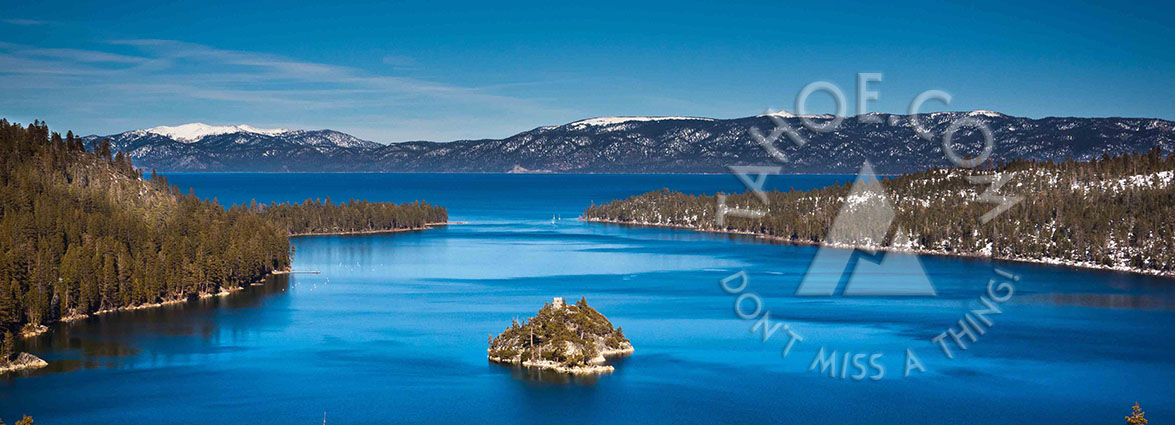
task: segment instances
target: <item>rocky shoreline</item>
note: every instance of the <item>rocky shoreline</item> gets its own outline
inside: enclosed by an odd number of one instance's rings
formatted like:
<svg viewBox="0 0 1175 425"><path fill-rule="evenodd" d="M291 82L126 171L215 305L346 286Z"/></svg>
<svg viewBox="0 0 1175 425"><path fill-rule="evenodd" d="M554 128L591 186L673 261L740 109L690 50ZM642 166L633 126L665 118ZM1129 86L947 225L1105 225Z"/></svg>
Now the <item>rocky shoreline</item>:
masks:
<svg viewBox="0 0 1175 425"><path fill-rule="evenodd" d="M555 361L545 360L524 360L520 357L508 358L502 358L491 355L487 358L494 363L552 370L557 372L578 375L590 375L614 372L614 366L605 364L608 359L622 357L633 354L635 350L629 343L624 348L602 351L599 356L590 360L588 364L568 366Z"/></svg>
<svg viewBox="0 0 1175 425"><path fill-rule="evenodd" d="M352 231L326 232L291 233L289 237L316 236L330 236L353 235L363 235L419 231L426 230L437 227L461 224L466 224L463 222L439 222L437 223L427 223L422 227L399 228L391 229Z"/></svg>
<svg viewBox="0 0 1175 425"><path fill-rule="evenodd" d="M30 338L48 332L49 328L47 326L38 324L26 324L19 333L20 337L25 338Z"/></svg>
<svg viewBox="0 0 1175 425"><path fill-rule="evenodd" d="M57 322L64 323L68 323L111 313L129 311L158 308L170 305L181 304L189 301L192 296L202 299L227 296L244 289L244 285L239 287L223 288L219 291L215 293L203 292L165 300L159 302L139 304L120 307L103 309L90 313L72 313L58 319ZM49 331L48 327L40 324L35 332L27 331L22 331L20 335L24 338L31 338ZM275 270L270 272L270 275L276 275L285 274L289 272L288 270ZM263 283L267 278L262 278L248 286L253 286Z"/></svg>
<svg viewBox="0 0 1175 425"><path fill-rule="evenodd" d="M118 312L157 308L184 303L190 300L191 295L183 297L165 300L160 302L140 304L115 308L103 309L88 314L74 313L61 317L57 322L68 323L106 314ZM16 355L16 359L6 362L0 361L0 373L36 369L47 366L47 362L31 354L22 352ZM32 338L50 331L49 326L27 324L18 335L22 338ZM227 296L245 289L243 287L223 288L217 293L202 292L194 295L200 299ZM282 270L274 270L271 274L282 274ZM264 277L251 286L265 281Z"/></svg>
<svg viewBox="0 0 1175 425"><path fill-rule="evenodd" d="M13 360L0 362L0 373L4 373L28 370L33 370L48 366L48 363L42 359L31 354L22 352L17 354Z"/></svg>

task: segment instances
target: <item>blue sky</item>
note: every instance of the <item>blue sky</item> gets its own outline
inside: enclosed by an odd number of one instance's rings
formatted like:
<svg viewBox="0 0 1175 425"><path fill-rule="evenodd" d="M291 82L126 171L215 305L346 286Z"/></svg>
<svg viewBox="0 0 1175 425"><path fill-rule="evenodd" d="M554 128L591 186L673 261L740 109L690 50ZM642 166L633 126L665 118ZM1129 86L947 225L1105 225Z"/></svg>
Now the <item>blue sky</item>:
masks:
<svg viewBox="0 0 1175 425"><path fill-rule="evenodd" d="M882 72L881 97L869 107L872 111L903 112L912 98L924 90L942 89L954 96L951 105L927 108L955 110L990 109L1021 116L1121 116L1175 119L1175 33L1170 2L1053 4L1046 2L676 2L634 4L623 2L532 3L460 2L224 2L213 0L171 5L153 1L50 2L5 1L0 7L0 114L14 121L47 120L53 128L105 134L146 127L197 122L295 128L331 128L379 142L502 137L539 126L608 115L682 115L730 118L757 114L768 108L792 110L796 93L811 81L830 81L843 88L854 114L856 72ZM816 94L810 104L814 112L831 111L828 98Z"/></svg>

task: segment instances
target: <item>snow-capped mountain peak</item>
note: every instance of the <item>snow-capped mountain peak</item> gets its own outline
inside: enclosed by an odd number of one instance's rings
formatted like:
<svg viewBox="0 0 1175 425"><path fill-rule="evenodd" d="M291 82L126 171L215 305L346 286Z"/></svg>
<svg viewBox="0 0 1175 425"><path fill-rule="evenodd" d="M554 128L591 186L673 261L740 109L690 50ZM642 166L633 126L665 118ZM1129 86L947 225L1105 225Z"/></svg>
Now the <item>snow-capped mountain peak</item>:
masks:
<svg viewBox="0 0 1175 425"><path fill-rule="evenodd" d="M968 113L967 115L972 117L977 116L981 116L995 118L1005 117L1006 115L995 111L985 110L975 110Z"/></svg>
<svg viewBox="0 0 1175 425"><path fill-rule="evenodd" d="M786 110L773 111L769 109L764 113L756 116L759 117L767 117L774 116L782 118L793 118L826 119L831 119L835 118L835 115L829 114L811 114L801 115L792 113Z"/></svg>
<svg viewBox="0 0 1175 425"><path fill-rule="evenodd" d="M214 126L201 123L190 123L177 126L159 126L144 130L141 132L161 135L178 141L187 142L195 142L207 136L237 133L249 133L273 136L289 132L287 129L264 129L253 127L248 125L222 126Z"/></svg>
<svg viewBox="0 0 1175 425"><path fill-rule="evenodd" d="M644 122L674 120L688 120L715 121L713 118L677 116L614 116L610 117L600 117L587 119L573 122L566 125L577 128L582 128L590 126L605 126L633 122Z"/></svg>
<svg viewBox="0 0 1175 425"><path fill-rule="evenodd" d="M795 118L799 116L788 111L783 109L776 111L772 109L768 109L762 114L756 116L761 117L777 116L783 118Z"/></svg>

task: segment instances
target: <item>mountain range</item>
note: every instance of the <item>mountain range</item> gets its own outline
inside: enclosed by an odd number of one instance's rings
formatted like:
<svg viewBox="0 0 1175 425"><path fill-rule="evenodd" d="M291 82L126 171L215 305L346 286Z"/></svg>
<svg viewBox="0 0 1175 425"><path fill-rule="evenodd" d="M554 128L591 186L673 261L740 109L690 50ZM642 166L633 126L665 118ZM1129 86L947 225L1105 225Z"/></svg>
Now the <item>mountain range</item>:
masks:
<svg viewBox="0 0 1175 425"><path fill-rule="evenodd" d="M261 129L245 125L213 126L197 123L171 127L163 126L105 136L86 136L88 146L107 138L115 149L127 152L137 167L165 171L362 172L542 172L565 173L724 173L730 165L780 165L783 173L853 173L868 159L879 173L902 173L948 165L940 137L954 121L964 118L983 122L991 129L995 141L991 157L995 162L1014 159L1057 160L1082 160L1159 148L1166 152L1175 151L1175 121L1144 118L1024 118L988 111L923 113L919 120L935 139L918 138L911 116L874 113L845 118L830 132L804 130L799 116L784 112L732 119L689 117L603 117L532 129L505 138L440 142L411 141L381 144L331 130ZM753 127L769 135L778 122L786 123L807 141L801 146L782 135L772 145L787 158L785 163L768 153L749 132ZM977 154L981 145L979 135L968 125L957 131L953 149L963 154ZM833 121L832 115L802 117L819 124Z"/></svg>

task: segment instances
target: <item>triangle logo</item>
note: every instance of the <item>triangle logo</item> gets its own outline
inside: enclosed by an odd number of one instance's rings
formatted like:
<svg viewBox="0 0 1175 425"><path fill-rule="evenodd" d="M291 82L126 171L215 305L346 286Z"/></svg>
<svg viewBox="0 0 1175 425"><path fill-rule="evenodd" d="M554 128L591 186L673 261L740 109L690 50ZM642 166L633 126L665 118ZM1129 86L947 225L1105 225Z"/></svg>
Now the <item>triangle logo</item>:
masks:
<svg viewBox="0 0 1175 425"><path fill-rule="evenodd" d="M895 211L889 196L876 176L870 163L866 161L862 166L826 238L806 272L794 295L801 296L836 296L839 288L842 296L935 296L936 292L917 256L906 252L879 252L854 246L880 246L893 223ZM907 240L907 234L899 227L895 233L894 240Z"/></svg>

